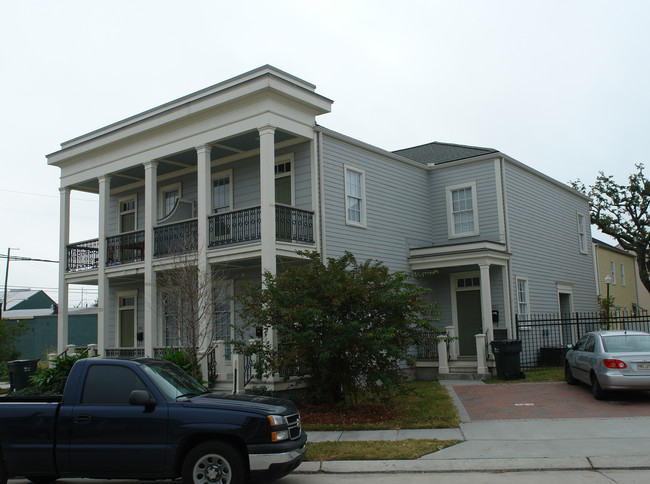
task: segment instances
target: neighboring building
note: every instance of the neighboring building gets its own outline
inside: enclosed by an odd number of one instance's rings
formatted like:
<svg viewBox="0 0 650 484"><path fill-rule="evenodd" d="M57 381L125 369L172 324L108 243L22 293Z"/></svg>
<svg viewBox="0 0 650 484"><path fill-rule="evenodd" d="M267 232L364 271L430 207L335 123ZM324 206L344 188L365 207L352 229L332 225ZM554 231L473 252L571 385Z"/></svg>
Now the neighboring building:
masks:
<svg viewBox="0 0 650 484"><path fill-rule="evenodd" d="M51 298L42 290L20 289L14 289L7 292L6 310L3 302L1 307L3 308L2 315L2 319L17 319L23 316L30 317L56 313L56 302Z"/></svg>
<svg viewBox="0 0 650 484"><path fill-rule="evenodd" d="M245 280L260 280L262 271L276 272L280 265L301 260L296 250L315 249L326 257L338 257L348 250L361 260L370 258L382 261L393 271L422 271L421 283L431 288L443 308L440 326L459 336L451 355L476 360L480 372L487 370L477 357L485 340L513 335L515 313L587 311L597 307L587 197L494 149L438 143L389 152L319 126L315 117L330 111L332 101L315 92L315 86L267 65L229 80L63 143L60 151L48 155L48 163L61 169L61 240L59 290L60 298L58 348L61 352L68 340L67 294L69 284L97 284L99 296L98 345L100 354L158 355L169 345L178 344L173 313L156 287L158 274L174 264L176 252L189 253L204 275L215 266L228 273L227 291L237 292ZM71 190L99 193L99 238L82 242L68 241ZM215 302L212 324L217 339L229 339L236 316L232 302ZM227 360L216 364L227 368Z"/></svg>
<svg viewBox="0 0 650 484"><path fill-rule="evenodd" d="M636 259L634 254L596 239L593 239L594 253L594 267L598 296L606 297L609 290L609 295L614 297L614 308L623 312L633 314L639 309L648 309L640 306ZM609 275L609 289L606 279Z"/></svg>

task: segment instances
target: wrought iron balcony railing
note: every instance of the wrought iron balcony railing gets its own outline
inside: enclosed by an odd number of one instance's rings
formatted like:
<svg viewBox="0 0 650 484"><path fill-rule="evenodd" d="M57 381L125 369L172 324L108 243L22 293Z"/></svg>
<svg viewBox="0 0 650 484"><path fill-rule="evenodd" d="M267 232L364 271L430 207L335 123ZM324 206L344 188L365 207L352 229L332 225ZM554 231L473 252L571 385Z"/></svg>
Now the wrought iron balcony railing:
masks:
<svg viewBox="0 0 650 484"><path fill-rule="evenodd" d="M98 239L92 239L86 241L74 243L67 246L67 261L66 270L69 272L96 268L98 263Z"/></svg>
<svg viewBox="0 0 650 484"><path fill-rule="evenodd" d="M260 240L261 236L261 211L259 206L216 214L209 217L209 237L208 246L212 248L224 245ZM279 204L276 207L276 239L308 243L314 243L313 226L313 212Z"/></svg>
<svg viewBox="0 0 650 484"><path fill-rule="evenodd" d="M198 244L198 223L197 219L191 219L185 221L163 225L154 228L154 257L162 257L196 251Z"/></svg>
<svg viewBox="0 0 650 484"><path fill-rule="evenodd" d="M106 265L109 266L133 262L143 261L145 248L144 231L140 230L112 236L106 238L107 246L107 260Z"/></svg>

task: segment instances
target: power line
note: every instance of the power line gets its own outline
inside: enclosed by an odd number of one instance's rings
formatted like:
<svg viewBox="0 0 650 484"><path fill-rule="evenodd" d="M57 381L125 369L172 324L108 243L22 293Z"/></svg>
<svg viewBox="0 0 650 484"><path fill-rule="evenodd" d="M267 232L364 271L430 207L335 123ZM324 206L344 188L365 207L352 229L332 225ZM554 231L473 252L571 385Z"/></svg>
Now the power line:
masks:
<svg viewBox="0 0 650 484"><path fill-rule="evenodd" d="M32 258L17 256L9 256L9 260L12 261L26 261L45 262L54 263L58 264L60 262L58 261L43 259ZM0 258L5 259L7 259L8 256L5 254L0 254Z"/></svg>
<svg viewBox="0 0 650 484"><path fill-rule="evenodd" d="M41 197L54 198L58 199L60 196L35 193L20 191L4 189L0 189L0 192L4 192L24 195L35 196ZM87 202L98 203L98 200L78 198L72 196L71 200L78 201Z"/></svg>

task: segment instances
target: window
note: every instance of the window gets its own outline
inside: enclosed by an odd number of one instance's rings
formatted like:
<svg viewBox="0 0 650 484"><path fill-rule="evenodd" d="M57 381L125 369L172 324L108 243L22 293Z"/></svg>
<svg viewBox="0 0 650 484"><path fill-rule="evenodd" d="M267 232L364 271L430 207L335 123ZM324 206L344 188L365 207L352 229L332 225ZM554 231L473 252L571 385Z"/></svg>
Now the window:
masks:
<svg viewBox="0 0 650 484"><path fill-rule="evenodd" d="M347 166L345 168L345 185L346 207L346 224L365 227L366 223L365 216L365 205L364 201L365 197L365 176L364 172Z"/></svg>
<svg viewBox="0 0 650 484"><path fill-rule="evenodd" d="M164 293L162 300L163 311L164 331L164 345L167 347L176 347L180 345L180 341L179 306L174 296L168 293Z"/></svg>
<svg viewBox="0 0 650 484"><path fill-rule="evenodd" d="M620 274L621 284L622 286L626 286L625 271L624 267L624 263L621 263L620 266Z"/></svg>
<svg viewBox="0 0 650 484"><path fill-rule="evenodd" d="M277 159L275 163L275 202L286 205L293 205L294 194L293 191L293 155L287 155Z"/></svg>
<svg viewBox="0 0 650 484"><path fill-rule="evenodd" d="M579 249L580 253L585 254L587 253L587 229L586 216L583 214L578 214L578 229L579 245Z"/></svg>
<svg viewBox="0 0 650 484"><path fill-rule="evenodd" d="M612 284L616 285L616 273L615 262L612 260L610 263L611 272Z"/></svg>
<svg viewBox="0 0 650 484"><path fill-rule="evenodd" d="M86 378L80 403L83 405L129 405L129 399L130 393L134 390L148 390L143 381L130 369L125 367L110 365L97 365L89 368Z"/></svg>
<svg viewBox="0 0 650 484"><path fill-rule="evenodd" d="M226 359L229 360L231 356L231 344L228 344L232 338L233 310L233 304L231 299L233 292L233 288L232 281L225 281L215 284L213 308L214 312L214 339L226 341L225 352Z"/></svg>
<svg viewBox="0 0 650 484"><path fill-rule="evenodd" d="M517 278L516 282L517 286L518 315L529 315L529 304L528 283L528 279Z"/></svg>
<svg viewBox="0 0 650 484"><path fill-rule="evenodd" d="M472 183L447 187L447 198L448 226L449 238L474 236L479 234L478 212L476 201L476 182Z"/></svg>
<svg viewBox="0 0 650 484"><path fill-rule="evenodd" d="M136 307L137 291L130 291L128 292L121 292L117 294L118 300L118 315L119 347L132 348L136 347L136 331L137 327L136 314Z"/></svg>
<svg viewBox="0 0 650 484"><path fill-rule="evenodd" d="M213 213L219 213L229 211L232 209L232 187L231 182L232 172L230 171L214 174L212 181L212 205Z"/></svg>
<svg viewBox="0 0 650 484"><path fill-rule="evenodd" d="M174 208L177 202L181 197L181 183L177 183L172 185L166 186L161 188L159 192L159 202L160 204L159 217L163 218L170 214Z"/></svg>
<svg viewBox="0 0 650 484"><path fill-rule="evenodd" d="M137 202L137 198L134 196L128 199L123 199L118 202L119 206L119 228L118 226L119 233L123 233L135 231L137 226L136 214Z"/></svg>

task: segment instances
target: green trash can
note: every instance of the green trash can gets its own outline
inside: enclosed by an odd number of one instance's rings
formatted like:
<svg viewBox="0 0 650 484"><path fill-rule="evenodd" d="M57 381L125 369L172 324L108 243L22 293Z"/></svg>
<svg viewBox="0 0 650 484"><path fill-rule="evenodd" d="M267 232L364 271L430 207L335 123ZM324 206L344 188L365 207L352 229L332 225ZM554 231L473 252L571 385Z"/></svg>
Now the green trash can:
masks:
<svg viewBox="0 0 650 484"><path fill-rule="evenodd" d="M520 356L522 347L521 340L495 340L491 342L492 351L495 357L497 373L498 378L505 380L510 380L521 379L525 377L524 373L521 371Z"/></svg>
<svg viewBox="0 0 650 484"><path fill-rule="evenodd" d="M31 359L29 360L15 360L7 362L7 366L10 383L10 392L21 390L29 386L29 377L36 372L37 368L38 359Z"/></svg>

